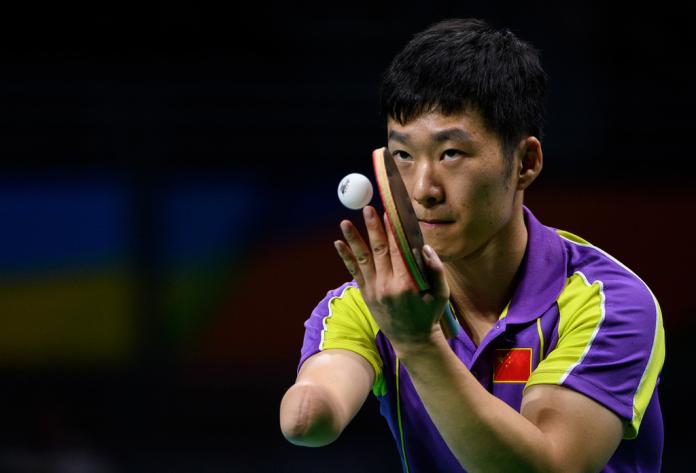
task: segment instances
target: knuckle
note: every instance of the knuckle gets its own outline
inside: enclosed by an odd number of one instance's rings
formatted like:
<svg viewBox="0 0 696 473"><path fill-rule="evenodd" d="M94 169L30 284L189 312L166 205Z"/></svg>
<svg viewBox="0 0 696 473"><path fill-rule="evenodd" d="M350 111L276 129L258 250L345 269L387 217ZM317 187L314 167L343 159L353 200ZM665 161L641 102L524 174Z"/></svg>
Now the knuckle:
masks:
<svg viewBox="0 0 696 473"><path fill-rule="evenodd" d="M360 265L364 265L370 262L370 258L369 254L365 253L361 253L363 254L357 254L356 256L357 260Z"/></svg>
<svg viewBox="0 0 696 473"><path fill-rule="evenodd" d="M382 242L378 243L373 246L373 253L378 256L382 256L388 253L389 249L387 245Z"/></svg>

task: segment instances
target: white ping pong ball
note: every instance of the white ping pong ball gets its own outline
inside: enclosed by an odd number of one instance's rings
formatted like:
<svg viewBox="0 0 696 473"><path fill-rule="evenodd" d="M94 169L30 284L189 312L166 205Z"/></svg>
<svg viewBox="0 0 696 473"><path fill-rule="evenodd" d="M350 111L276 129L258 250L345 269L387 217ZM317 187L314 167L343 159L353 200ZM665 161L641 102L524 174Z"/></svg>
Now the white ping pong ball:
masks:
<svg viewBox="0 0 696 473"><path fill-rule="evenodd" d="M351 173L343 178L340 182L338 188L338 197L342 204L348 208L356 210L365 207L371 200L373 196L373 187L369 179L364 175L357 173Z"/></svg>

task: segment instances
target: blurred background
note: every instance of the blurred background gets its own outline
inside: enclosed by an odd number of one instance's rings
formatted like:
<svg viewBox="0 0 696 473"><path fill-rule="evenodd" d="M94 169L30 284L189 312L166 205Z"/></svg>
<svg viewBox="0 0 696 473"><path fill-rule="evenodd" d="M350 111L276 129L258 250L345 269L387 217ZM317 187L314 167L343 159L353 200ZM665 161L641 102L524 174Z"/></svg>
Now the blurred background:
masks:
<svg viewBox="0 0 696 473"><path fill-rule="evenodd" d="M371 175L371 150L385 143L385 126L378 112L378 87L383 69L413 34L447 17L480 17L510 29L539 48L550 79L543 174L528 193L526 203L544 223L579 234L631 266L651 287L662 304L667 337L667 360L660 387L666 432L664 471L684 471L691 464L686 435L695 419L680 407L691 400L689 334L696 326L689 273L696 263L693 249L695 104L693 48L696 44L689 11L673 2L629 8L580 2L402 2L398 3L346 2L301 5L293 2L218 2L175 0L164 2L26 2L1 7L0 21L0 472L309 472L400 471L395 445L372 397L338 442L324 449L302 449L283 441L276 416L281 395L293 383L306 318L319 299L348 278L331 244L340 236L338 221L359 215L340 206L335 193L340 178L353 171Z"/></svg>

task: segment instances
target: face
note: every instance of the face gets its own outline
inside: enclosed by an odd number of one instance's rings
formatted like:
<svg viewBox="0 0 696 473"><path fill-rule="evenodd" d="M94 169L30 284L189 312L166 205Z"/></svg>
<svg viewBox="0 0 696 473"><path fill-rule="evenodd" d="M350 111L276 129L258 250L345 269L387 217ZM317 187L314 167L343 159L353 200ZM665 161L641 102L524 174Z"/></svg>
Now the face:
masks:
<svg viewBox="0 0 696 473"><path fill-rule="evenodd" d="M404 125L392 120L388 120L388 151L394 158L408 191L426 243L432 246L444 262L452 262L482 251L500 236L511 221L515 205L517 181L509 166L515 165L503 156L500 139L485 127L479 113L473 111L446 116L436 112L424 114Z"/></svg>

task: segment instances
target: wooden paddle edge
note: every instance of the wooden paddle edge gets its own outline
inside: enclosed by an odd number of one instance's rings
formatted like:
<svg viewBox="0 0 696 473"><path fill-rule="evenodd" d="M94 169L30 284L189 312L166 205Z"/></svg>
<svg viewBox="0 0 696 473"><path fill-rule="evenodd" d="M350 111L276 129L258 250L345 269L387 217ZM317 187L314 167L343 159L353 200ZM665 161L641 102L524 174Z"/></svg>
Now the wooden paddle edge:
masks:
<svg viewBox="0 0 696 473"><path fill-rule="evenodd" d="M418 266L411 252L411 249L402 226L391 191L384 161L387 157L385 153L386 148L380 148L373 151L373 163L379 194L387 215L387 220L395 236L401 257L407 267L414 282L421 292L429 289L430 285Z"/></svg>

